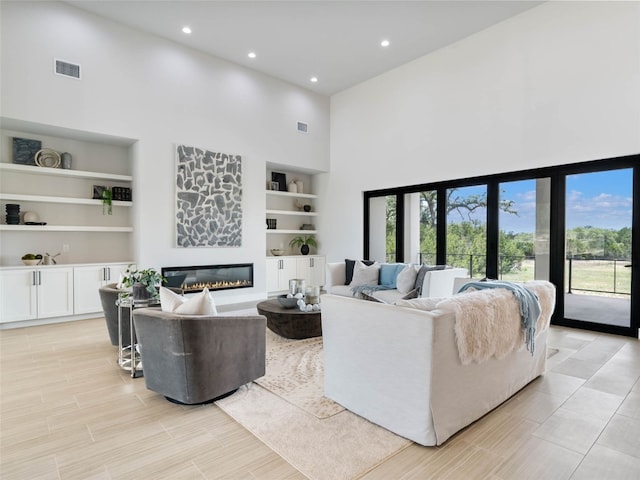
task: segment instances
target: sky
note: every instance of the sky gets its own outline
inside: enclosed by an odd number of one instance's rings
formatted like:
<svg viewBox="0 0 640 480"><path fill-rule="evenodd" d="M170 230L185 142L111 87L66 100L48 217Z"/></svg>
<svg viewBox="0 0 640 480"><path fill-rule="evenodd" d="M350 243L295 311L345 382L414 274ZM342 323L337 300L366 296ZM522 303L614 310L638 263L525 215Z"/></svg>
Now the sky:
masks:
<svg viewBox="0 0 640 480"><path fill-rule="evenodd" d="M591 173L568 176L566 185L567 199L566 209L567 229L583 226L591 226L601 228L618 230L624 227L631 227L632 215L632 169L617 170ZM501 212L500 219L500 229L509 232L533 232L535 228L536 180L501 183L501 199L514 200L513 209L517 211L518 215ZM458 195L465 195L485 192L485 187L468 187L459 190ZM478 212L478 216L484 217L485 212Z"/></svg>

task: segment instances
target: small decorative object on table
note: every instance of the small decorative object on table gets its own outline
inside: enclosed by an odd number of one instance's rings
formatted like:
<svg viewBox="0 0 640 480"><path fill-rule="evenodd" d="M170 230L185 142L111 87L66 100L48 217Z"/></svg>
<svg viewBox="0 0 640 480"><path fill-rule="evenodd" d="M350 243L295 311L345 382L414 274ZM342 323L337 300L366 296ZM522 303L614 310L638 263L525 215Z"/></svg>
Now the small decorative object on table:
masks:
<svg viewBox="0 0 640 480"><path fill-rule="evenodd" d="M298 298L292 297L294 296L289 296L290 294L279 295L278 300L280 304L283 308L290 309L294 308L297 306Z"/></svg>
<svg viewBox="0 0 640 480"><path fill-rule="evenodd" d="M296 298L302 299L305 293L305 289L306 281L303 279L289 279L289 294L293 296L300 295Z"/></svg>
<svg viewBox="0 0 640 480"><path fill-rule="evenodd" d="M272 254L272 255L277 256L281 256L286 252L282 249L276 248L277 249L272 249L270 250Z"/></svg>

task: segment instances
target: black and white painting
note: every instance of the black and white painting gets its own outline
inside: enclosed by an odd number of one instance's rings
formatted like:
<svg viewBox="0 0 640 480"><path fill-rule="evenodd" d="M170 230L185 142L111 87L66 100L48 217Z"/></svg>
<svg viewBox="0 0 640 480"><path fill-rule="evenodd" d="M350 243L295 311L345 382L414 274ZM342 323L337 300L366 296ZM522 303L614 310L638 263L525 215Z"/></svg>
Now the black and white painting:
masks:
<svg viewBox="0 0 640 480"><path fill-rule="evenodd" d="M179 144L176 149L177 170L176 175L176 242L178 247L240 247L242 239L242 164L240 155L217 152Z"/></svg>

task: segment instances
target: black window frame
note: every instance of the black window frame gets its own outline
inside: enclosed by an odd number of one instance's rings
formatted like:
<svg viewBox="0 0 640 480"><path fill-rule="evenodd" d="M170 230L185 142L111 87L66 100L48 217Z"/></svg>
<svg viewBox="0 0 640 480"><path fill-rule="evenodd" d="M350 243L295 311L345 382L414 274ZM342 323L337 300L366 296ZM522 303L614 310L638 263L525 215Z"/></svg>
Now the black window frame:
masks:
<svg viewBox="0 0 640 480"><path fill-rule="evenodd" d="M505 182L550 178L551 197L550 230L549 281L555 285L558 298L564 293L565 223L565 179L567 175L631 168L633 177L633 201L632 238L631 283L631 310L630 327L624 327L586 322L564 318L564 302L560 297L552 319L552 324L634 337L638 337L640 325L640 242L640 154L630 155L517 171L463 178L392 188L364 191L364 221L363 246L364 258L369 258L370 253L369 240L370 230L369 226L370 218L369 203L372 198L383 196L396 195L396 262L404 261L404 195L426 191L437 191L436 260L437 264L444 264L446 257L446 201L446 189L483 185L487 186L487 238L486 252L487 278L498 278L499 239L499 184Z"/></svg>

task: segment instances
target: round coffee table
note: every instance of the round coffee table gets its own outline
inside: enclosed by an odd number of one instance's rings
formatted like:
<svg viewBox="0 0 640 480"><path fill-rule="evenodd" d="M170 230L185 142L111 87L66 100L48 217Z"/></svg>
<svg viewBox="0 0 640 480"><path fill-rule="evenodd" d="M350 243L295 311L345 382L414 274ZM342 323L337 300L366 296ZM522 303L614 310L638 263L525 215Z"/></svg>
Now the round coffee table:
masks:
<svg viewBox="0 0 640 480"><path fill-rule="evenodd" d="M262 301L256 305L259 315L264 315L267 319L267 325L270 330L283 337L291 339L301 339L322 336L321 311L305 312L301 312L298 308L286 309L281 306L277 299Z"/></svg>

